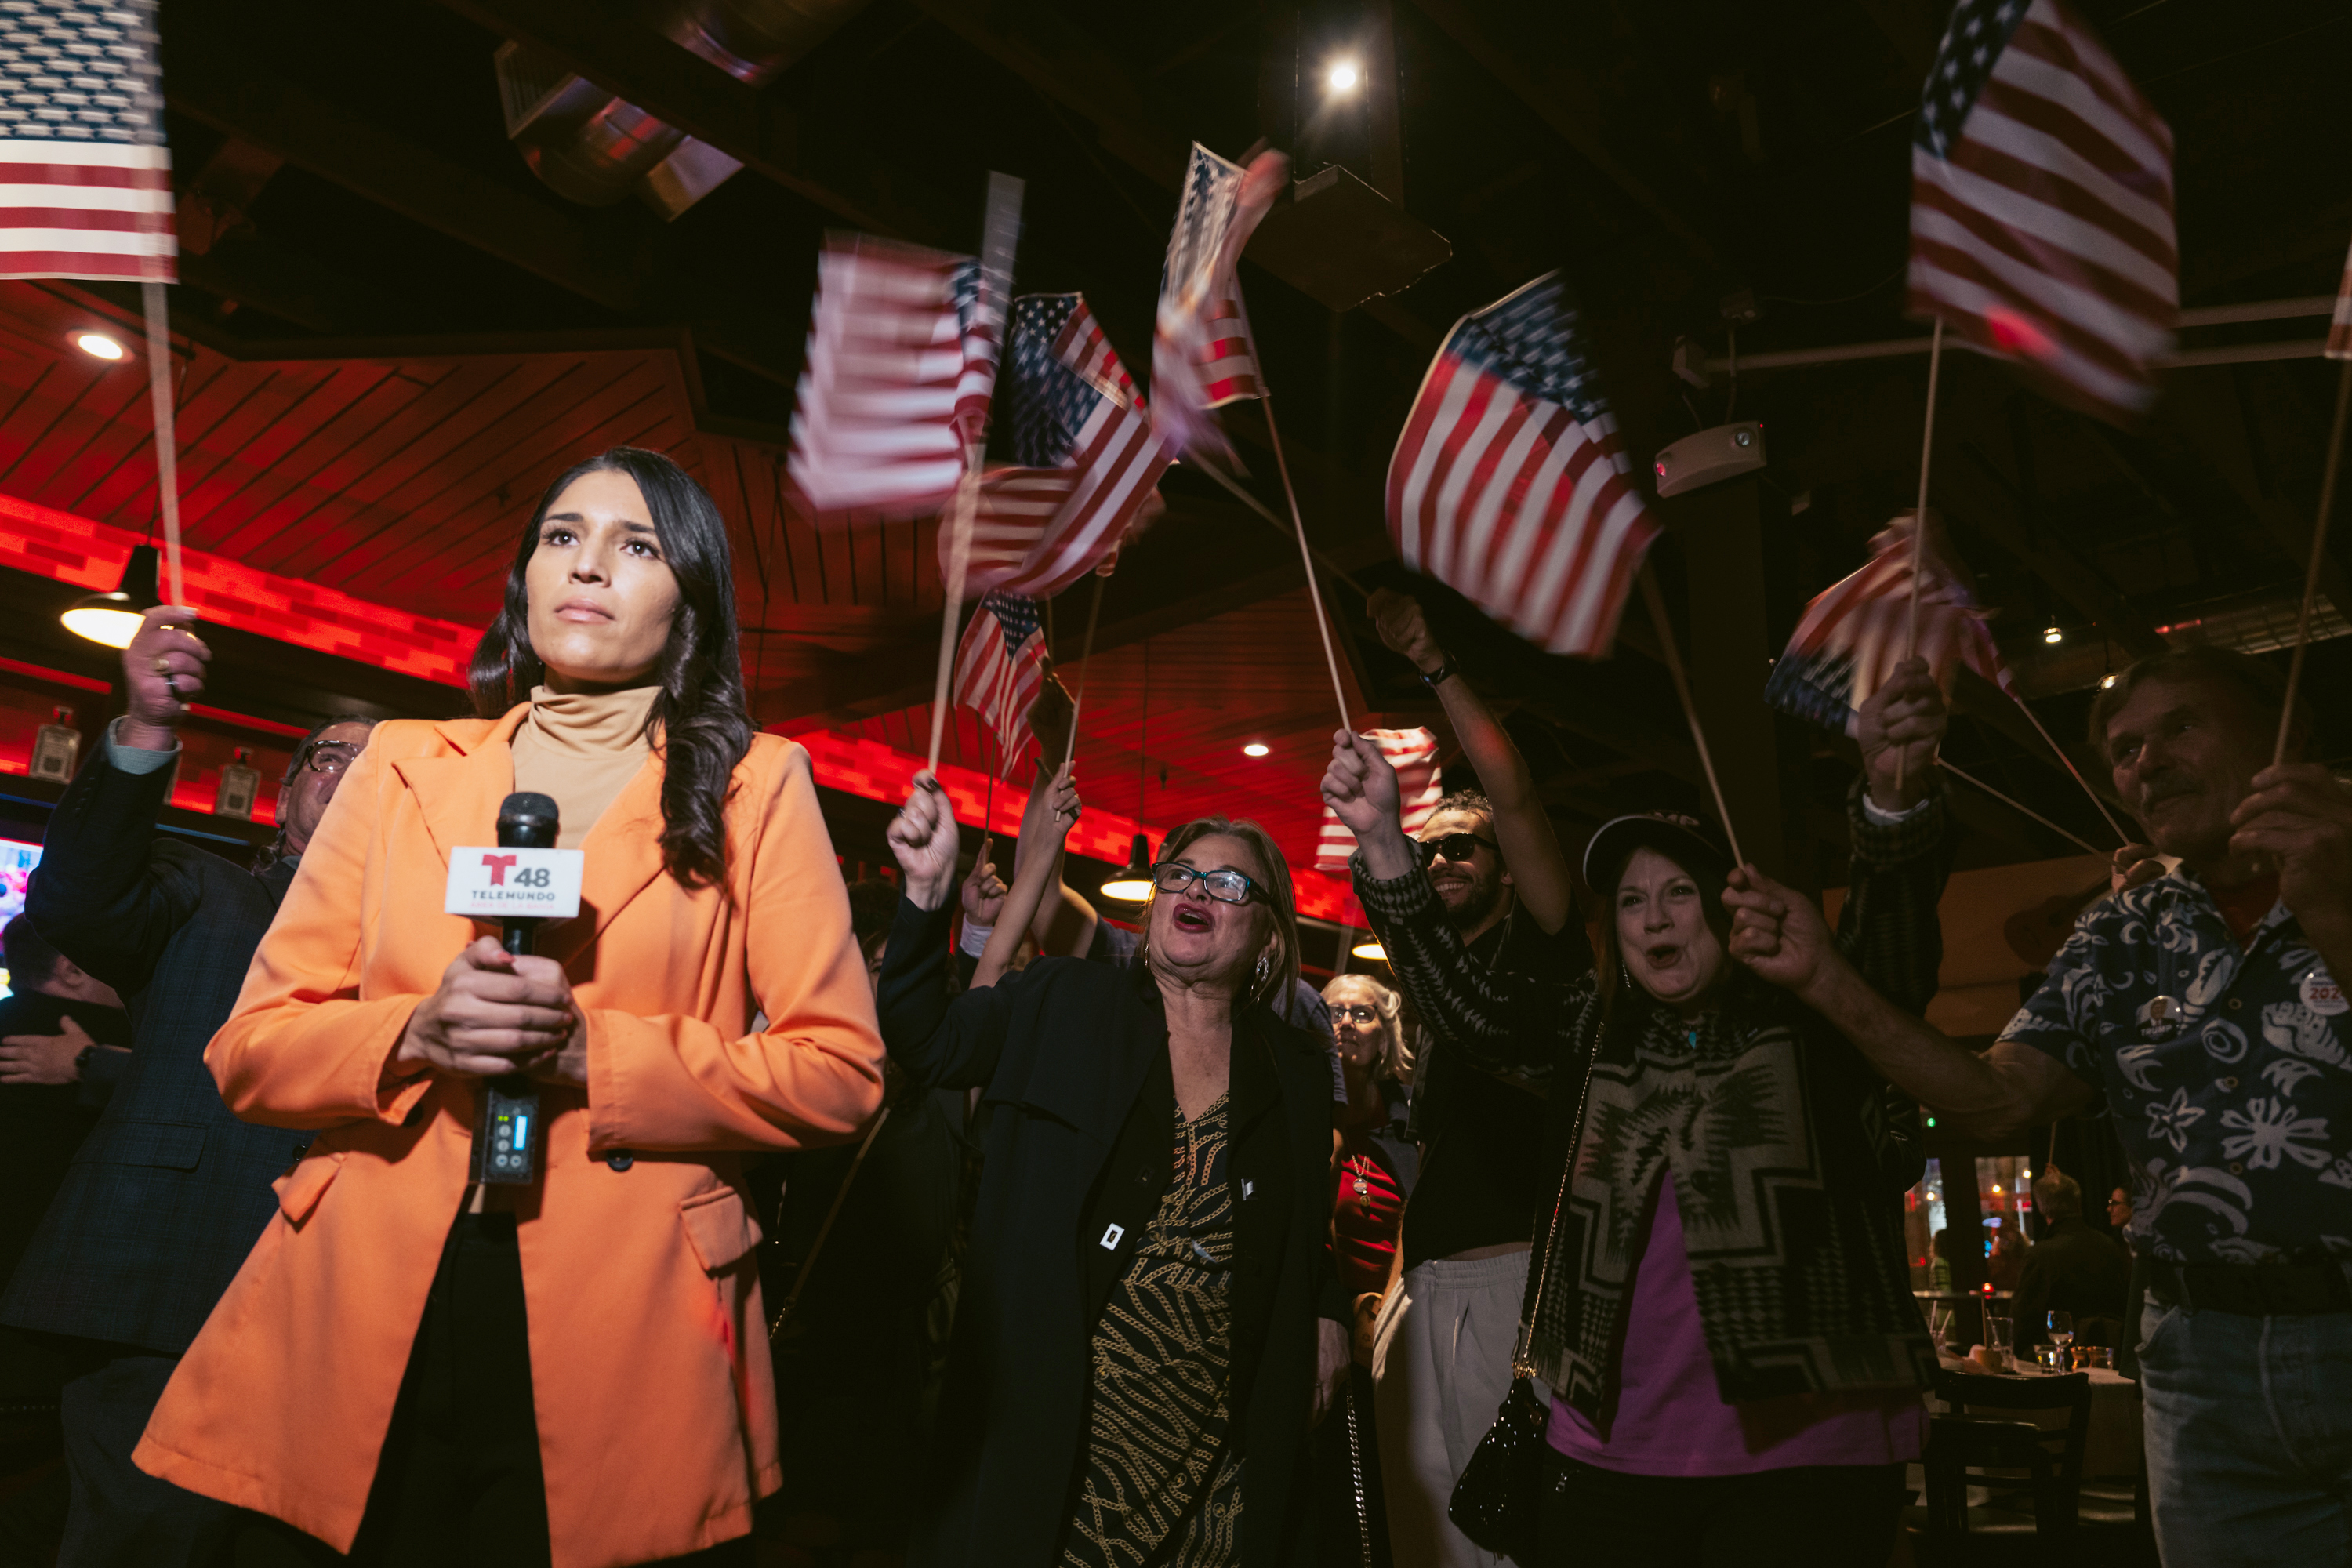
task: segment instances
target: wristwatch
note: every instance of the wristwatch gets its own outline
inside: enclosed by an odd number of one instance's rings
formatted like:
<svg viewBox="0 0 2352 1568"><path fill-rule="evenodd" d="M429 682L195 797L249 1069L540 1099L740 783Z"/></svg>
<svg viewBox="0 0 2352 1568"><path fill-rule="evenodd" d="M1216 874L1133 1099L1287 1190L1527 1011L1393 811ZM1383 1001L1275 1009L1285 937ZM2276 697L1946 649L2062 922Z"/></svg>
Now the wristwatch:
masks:
<svg viewBox="0 0 2352 1568"><path fill-rule="evenodd" d="M1438 669L1433 672L1420 672L1420 678L1430 687L1434 689L1459 673L1449 656L1442 656L1442 661Z"/></svg>

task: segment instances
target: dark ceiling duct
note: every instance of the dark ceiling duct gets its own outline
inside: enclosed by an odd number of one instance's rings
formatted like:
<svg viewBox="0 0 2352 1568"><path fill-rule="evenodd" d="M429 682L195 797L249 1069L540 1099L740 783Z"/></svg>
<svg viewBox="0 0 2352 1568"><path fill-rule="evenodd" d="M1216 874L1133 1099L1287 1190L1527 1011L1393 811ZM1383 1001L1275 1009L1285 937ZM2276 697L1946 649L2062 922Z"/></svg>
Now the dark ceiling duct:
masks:
<svg viewBox="0 0 2352 1568"><path fill-rule="evenodd" d="M509 40L494 56L508 133L541 180L567 199L589 205L611 205L635 194L667 220L674 219L740 169L740 162ZM638 0L638 17L675 42L753 87L762 86L814 48L867 4L869 0Z"/></svg>

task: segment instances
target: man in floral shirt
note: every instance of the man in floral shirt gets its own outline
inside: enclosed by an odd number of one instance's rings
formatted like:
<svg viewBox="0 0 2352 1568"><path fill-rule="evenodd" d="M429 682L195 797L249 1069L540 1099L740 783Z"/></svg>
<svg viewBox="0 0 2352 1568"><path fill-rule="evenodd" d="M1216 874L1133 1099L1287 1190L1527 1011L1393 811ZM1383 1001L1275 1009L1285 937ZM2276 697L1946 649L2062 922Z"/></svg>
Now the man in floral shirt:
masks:
<svg viewBox="0 0 2352 1568"><path fill-rule="evenodd" d="M2352 1562L2352 1034L2340 975L2352 975L2352 793L2315 763L2270 766L2284 684L2273 666L2227 650L2192 647L2155 655L2132 666L2093 705L2092 735L2155 847L2118 854L2125 889L2084 914L2042 986L1982 1057L1881 1002L1833 952L1816 909L1757 876L1726 901L1739 910L1732 951L1832 1020L1893 1080L1948 1116L1958 1130L1997 1139L2040 1122L2103 1109L2136 1172L2130 1237L2148 1286L2140 1353L2155 1525L2166 1568ZM2298 705L2287 755L2305 755L2309 719Z"/></svg>

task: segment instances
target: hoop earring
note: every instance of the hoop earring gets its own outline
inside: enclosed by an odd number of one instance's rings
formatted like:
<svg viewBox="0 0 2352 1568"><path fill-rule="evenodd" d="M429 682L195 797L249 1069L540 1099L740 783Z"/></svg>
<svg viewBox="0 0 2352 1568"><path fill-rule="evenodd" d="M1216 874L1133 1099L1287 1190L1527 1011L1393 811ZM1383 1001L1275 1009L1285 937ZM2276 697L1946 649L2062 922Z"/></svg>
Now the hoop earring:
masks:
<svg viewBox="0 0 2352 1568"><path fill-rule="evenodd" d="M1271 976L1273 970L1273 961L1270 953L1262 952L1254 972L1255 986L1262 990Z"/></svg>

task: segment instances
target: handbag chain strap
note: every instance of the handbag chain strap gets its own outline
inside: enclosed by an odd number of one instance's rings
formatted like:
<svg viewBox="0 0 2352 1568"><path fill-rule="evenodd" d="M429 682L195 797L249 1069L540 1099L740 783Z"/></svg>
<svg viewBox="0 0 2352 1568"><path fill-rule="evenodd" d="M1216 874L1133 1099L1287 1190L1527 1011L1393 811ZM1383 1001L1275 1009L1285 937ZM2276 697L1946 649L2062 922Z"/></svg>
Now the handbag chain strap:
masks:
<svg viewBox="0 0 2352 1568"><path fill-rule="evenodd" d="M1580 1152L1582 1128L1601 1041L1597 1036L1586 1067L1571 1125L1558 1193L1546 1230L1543 1258L1524 1300L1513 1360L1515 1376L1532 1380L1539 1375L1531 1357L1534 1326L1557 1248L1559 1223Z"/></svg>

